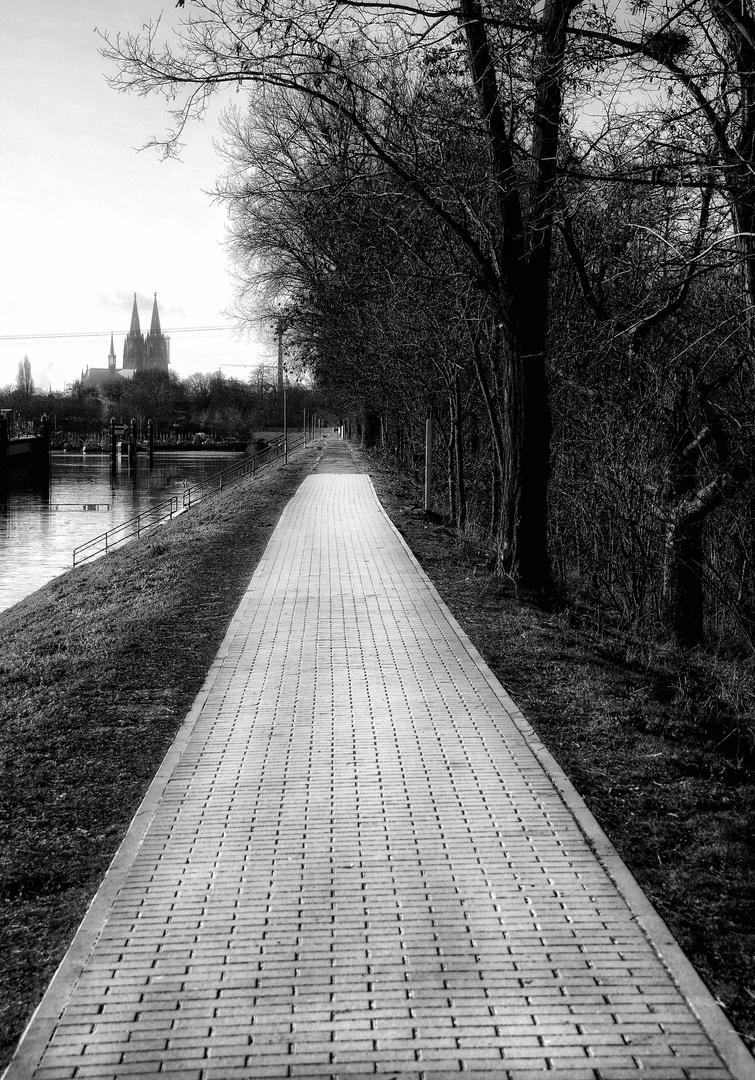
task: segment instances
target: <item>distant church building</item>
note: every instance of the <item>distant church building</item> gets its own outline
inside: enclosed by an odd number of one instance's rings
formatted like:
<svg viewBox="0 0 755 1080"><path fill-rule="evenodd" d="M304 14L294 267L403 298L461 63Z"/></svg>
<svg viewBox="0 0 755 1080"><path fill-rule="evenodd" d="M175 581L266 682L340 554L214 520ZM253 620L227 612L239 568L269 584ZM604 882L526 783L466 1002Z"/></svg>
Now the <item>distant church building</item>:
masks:
<svg viewBox="0 0 755 1080"><path fill-rule="evenodd" d="M148 371L167 372L170 358L170 339L162 333L160 323L156 294L155 293L149 334L141 335L137 300L135 292L130 329L124 341L122 368L117 368L113 334L112 333L107 367L88 368L82 375L82 384L99 387L107 383L109 379L120 376L130 378L137 372Z"/></svg>
<svg viewBox="0 0 755 1080"><path fill-rule="evenodd" d="M170 340L161 331L157 300L155 292L150 329L149 333L143 337L141 333L136 293L134 299L130 330L125 339L123 353L123 374L127 375L142 371L160 371L167 372L169 363Z"/></svg>

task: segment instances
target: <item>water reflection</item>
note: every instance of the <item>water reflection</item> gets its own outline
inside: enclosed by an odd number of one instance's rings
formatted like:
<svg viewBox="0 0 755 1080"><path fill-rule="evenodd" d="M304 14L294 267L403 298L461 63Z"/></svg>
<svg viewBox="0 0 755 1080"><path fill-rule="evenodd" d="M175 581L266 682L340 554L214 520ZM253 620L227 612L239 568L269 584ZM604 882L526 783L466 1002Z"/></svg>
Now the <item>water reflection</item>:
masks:
<svg viewBox="0 0 755 1080"><path fill-rule="evenodd" d="M127 520L136 514L166 500L244 456L211 452L163 453L156 451L153 468L149 467L146 454L140 455L136 468L130 470L124 461L112 475L108 455L52 454L49 488L31 484L0 493L0 610L6 609L53 578L71 568L73 548Z"/></svg>

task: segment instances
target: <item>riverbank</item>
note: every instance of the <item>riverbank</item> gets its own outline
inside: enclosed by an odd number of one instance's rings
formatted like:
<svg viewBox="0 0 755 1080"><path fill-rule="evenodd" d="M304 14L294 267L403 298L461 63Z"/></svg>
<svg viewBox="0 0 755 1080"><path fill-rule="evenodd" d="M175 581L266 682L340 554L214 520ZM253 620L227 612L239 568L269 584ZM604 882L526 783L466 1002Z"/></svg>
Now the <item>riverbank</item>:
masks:
<svg viewBox="0 0 755 1080"><path fill-rule="evenodd" d="M0 853L0 1032L0 1069L5 1063L70 940L146 788L197 693L282 508L318 458L312 448L221 493L141 541L57 579L1 616L0 738L3 844ZM755 1037L755 946L753 901L755 792L754 780L682 725L671 704L659 703L650 674L620 664L560 615L552 616L516 600L450 532L409 507L414 495L391 471L363 458L387 510L457 617L561 762L740 1031Z"/></svg>

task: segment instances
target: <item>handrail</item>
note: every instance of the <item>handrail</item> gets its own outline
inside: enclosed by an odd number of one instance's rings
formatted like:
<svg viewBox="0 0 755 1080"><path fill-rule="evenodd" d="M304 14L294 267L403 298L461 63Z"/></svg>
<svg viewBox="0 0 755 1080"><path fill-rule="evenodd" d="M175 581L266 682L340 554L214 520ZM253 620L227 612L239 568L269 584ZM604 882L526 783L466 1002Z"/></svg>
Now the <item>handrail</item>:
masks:
<svg viewBox="0 0 755 1080"><path fill-rule="evenodd" d="M188 488L184 491L183 506L187 509L211 494L236 481L279 458L285 450L283 437L280 437L262 451L213 474L206 478L193 488ZM304 438L303 434L288 439L288 453L304 443Z"/></svg>
<svg viewBox="0 0 755 1080"><path fill-rule="evenodd" d="M73 565L75 566L101 554L106 554L113 548L133 538L139 538L142 533L179 513L179 496L173 496L168 499L145 510L124 522L76 547L73 552Z"/></svg>
<svg viewBox="0 0 755 1080"><path fill-rule="evenodd" d="M146 510L75 548L73 552L73 566L78 565L103 554L133 538L138 539L143 532L172 518L175 514L184 512L216 491L221 491L225 487L275 460L284 453L284 439L280 437L263 450L212 474L194 488L188 487L184 490L180 508L178 495ZM288 452L304 444L304 434L288 439ZM147 520L157 515L155 520Z"/></svg>

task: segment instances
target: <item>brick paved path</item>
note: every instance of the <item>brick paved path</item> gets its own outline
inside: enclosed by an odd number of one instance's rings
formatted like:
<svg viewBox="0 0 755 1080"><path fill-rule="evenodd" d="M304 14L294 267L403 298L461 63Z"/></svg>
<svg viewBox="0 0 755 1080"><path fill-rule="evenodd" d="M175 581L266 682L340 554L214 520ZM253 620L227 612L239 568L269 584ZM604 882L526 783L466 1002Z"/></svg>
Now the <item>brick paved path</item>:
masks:
<svg viewBox="0 0 755 1080"><path fill-rule="evenodd" d="M377 502L368 476L323 472L309 477L284 512L175 750L171 752L8 1073L8 1080L169 1076L197 1080L370 1076L435 1080L462 1075L530 1079L540 1071L562 1080L673 1080L755 1076L751 1059L696 980L596 827L592 835L621 891L599 863L567 803L590 831L595 825L445 609ZM640 925L651 926L677 976L673 981ZM692 1013L686 997L701 1011L718 1051Z"/></svg>

